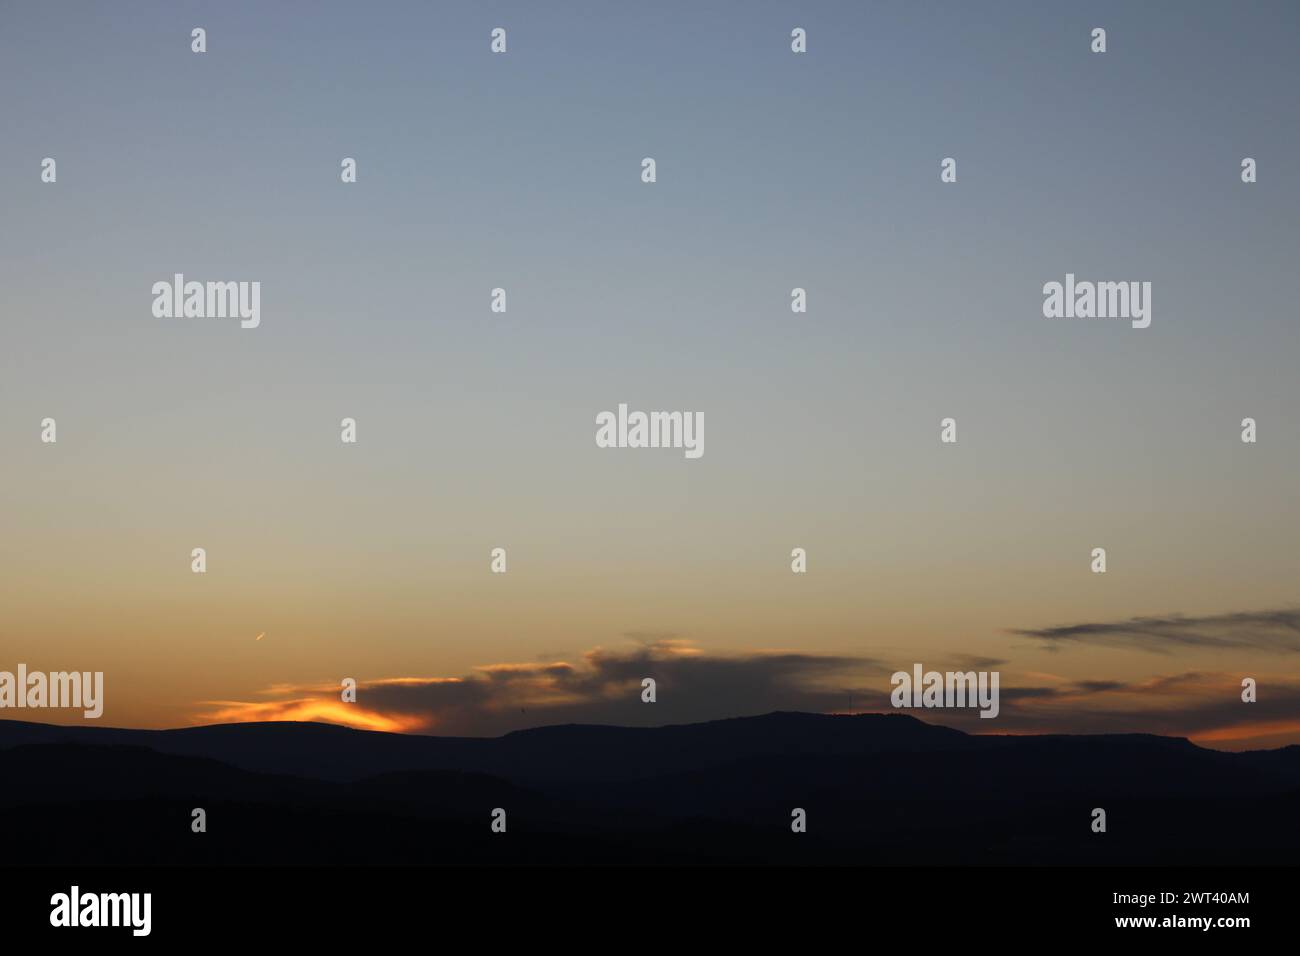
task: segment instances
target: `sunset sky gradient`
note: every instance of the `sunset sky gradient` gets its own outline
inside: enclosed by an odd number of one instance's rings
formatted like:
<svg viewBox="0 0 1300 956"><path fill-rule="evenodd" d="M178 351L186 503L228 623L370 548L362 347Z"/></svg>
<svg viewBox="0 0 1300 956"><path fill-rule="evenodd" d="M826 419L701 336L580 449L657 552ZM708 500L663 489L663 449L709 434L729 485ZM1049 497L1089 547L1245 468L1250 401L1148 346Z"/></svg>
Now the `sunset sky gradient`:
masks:
<svg viewBox="0 0 1300 956"><path fill-rule="evenodd" d="M1003 716L919 715L978 733L1155 731L1226 749L1300 743L1300 325L1293 277L1300 258L1300 115L1296 4L1208 5L1193 19L1177 4L813 4L603 4L285 4L0 4L0 324L0 668L105 671L104 726L170 727L210 721L315 718L396 731L482 735L570 719L649 725L786 709L885 710L893 670L981 665L1002 673ZM1041 286L1065 276L1153 282L1153 325L1043 318ZM262 327L243 331L235 320L153 318L150 285L179 272L193 279L262 282ZM707 452L600 450L594 416L619 404L705 413ZM1105 25L1111 52L1089 54L1088 31ZM489 30L508 28L509 54L488 53ZM361 683L357 705L337 703L342 677ZM957 417L959 443L940 445L939 419ZM508 549L509 573L489 574L491 548ZM788 51L794 25L809 30L809 54ZM342 157L358 159L359 183L338 182ZM488 312L492 287L508 289L509 313ZM210 52L191 54L189 31L206 26ZM639 702L641 677L660 681L656 705ZM1258 159L1259 183L1240 183L1241 157ZM1243 416L1259 421L1258 445L1238 440ZM809 313L790 314L792 287L808 289ZM657 158L658 183L639 182L641 157ZM958 158L958 183L938 182L944 156ZM58 444L38 441L43 417L58 419ZM339 442L342 417L358 420L357 445ZM39 182L44 156L58 159L58 184ZM808 549L808 574L789 572L794 546ZM207 548L208 573L190 573L191 548ZM1259 703L1239 702L1245 676L1259 681ZM1108 574L1088 570L1096 546L1108 549Z"/></svg>

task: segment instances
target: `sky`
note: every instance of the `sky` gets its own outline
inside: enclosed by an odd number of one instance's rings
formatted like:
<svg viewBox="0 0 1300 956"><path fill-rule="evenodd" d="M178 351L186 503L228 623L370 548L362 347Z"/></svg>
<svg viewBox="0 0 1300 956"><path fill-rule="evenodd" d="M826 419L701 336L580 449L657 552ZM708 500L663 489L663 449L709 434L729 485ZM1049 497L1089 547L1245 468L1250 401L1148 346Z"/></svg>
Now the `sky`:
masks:
<svg viewBox="0 0 1300 956"><path fill-rule="evenodd" d="M978 732L1158 731L1229 749L1300 743L1300 379L1300 326L1294 290L1300 187L1289 166L1300 151L1298 8L1292 3L203 3L0 3L0 428L0 667L105 672L104 725L154 727L289 717L426 733L488 734L567 719L650 725L784 709L887 710L891 671L976 665L1001 672L1004 706L997 721L946 711L923 717ZM1044 318L1042 286L1065 277L1152 282L1152 324ZM597 448L594 416L618 406L703 413L706 453ZM173 277L261 282L261 323L153 316L151 286ZM338 701L343 677L361 683L356 705ZM640 701L642 676L660 681L655 704ZM1239 701L1243 677L1259 681L1258 703ZM959 441L940 443L940 419L952 416ZM507 549L508 573L489 571L494 547ZM807 549L808 573L791 573L793 547ZM190 52L192 28L207 29L207 53ZM492 28L507 29L507 53L490 52ZM340 182L342 158L357 159L357 183ZM357 443L340 442L342 418L357 419ZM792 28L806 29L808 53L790 52ZM807 289L808 312L791 313L793 287ZM1107 549L1107 573L1091 573L1092 548ZM944 157L957 159L957 182L939 182ZM1258 442L1240 442L1245 416L1258 421ZM207 573L190 572L194 547L207 549ZM488 309L494 287L507 289L507 312ZM57 183L41 182L42 158L57 160ZM1258 161L1258 182L1240 181L1245 156ZM57 443L39 440L44 417L57 420ZM656 159L657 182L641 182L642 158ZM1097 26L1107 29L1107 52L1089 51Z"/></svg>

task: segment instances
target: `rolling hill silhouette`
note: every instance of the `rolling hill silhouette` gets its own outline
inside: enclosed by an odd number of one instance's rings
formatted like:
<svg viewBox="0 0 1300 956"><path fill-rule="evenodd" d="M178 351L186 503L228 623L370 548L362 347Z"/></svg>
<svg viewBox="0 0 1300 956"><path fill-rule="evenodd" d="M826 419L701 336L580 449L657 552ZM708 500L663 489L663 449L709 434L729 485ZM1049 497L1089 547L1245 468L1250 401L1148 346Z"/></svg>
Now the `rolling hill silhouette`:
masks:
<svg viewBox="0 0 1300 956"><path fill-rule="evenodd" d="M494 738L449 738L381 733L313 723L255 723L150 731L0 721L0 819L12 863L688 863L1058 863L1243 864L1292 862L1300 846L1300 747L1240 754L1205 750L1184 739L1144 735L1006 737L969 735L898 714L847 716L775 713L762 716L650 728L573 725L543 727ZM192 833L190 813L197 806L208 812L208 833ZM1107 810L1108 833L1091 832L1092 808ZM791 833L791 811L807 810L807 833ZM491 812L507 810L507 834L491 832Z"/></svg>

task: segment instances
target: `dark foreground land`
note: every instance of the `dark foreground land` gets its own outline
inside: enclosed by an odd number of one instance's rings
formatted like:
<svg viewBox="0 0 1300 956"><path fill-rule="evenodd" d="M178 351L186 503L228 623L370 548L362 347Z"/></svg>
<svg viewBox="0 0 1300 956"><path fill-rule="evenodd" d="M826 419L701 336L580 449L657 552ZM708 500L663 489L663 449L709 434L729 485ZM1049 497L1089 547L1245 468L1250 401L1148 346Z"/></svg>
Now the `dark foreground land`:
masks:
<svg viewBox="0 0 1300 956"><path fill-rule="evenodd" d="M236 724L167 731L116 730L0 721L0 818L7 864L491 864L496 863L977 865L1290 865L1300 858L1300 747L1245 753L1208 751L1182 739L1142 735L977 737L900 715L836 716L775 712L764 716L648 729L574 725L546 727L487 739L384 734L311 723ZM1107 813L1107 833L1092 832L1092 810L1099 807ZM791 832L793 809L807 811L807 833ZM191 832L193 809L206 810L207 833ZM505 810L506 833L492 832L492 814Z"/></svg>

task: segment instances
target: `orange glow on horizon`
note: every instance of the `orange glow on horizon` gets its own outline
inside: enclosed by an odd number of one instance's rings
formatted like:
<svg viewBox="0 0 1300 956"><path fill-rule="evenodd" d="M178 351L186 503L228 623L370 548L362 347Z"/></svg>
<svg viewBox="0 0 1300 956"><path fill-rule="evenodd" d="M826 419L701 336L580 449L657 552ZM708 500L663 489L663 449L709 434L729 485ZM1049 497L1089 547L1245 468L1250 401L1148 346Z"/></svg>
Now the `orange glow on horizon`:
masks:
<svg viewBox="0 0 1300 956"><path fill-rule="evenodd" d="M1300 720L1280 720L1256 724L1231 726L1199 732L1189 737L1194 741L1229 741L1234 742L1259 738L1293 734L1300 735Z"/></svg>
<svg viewBox="0 0 1300 956"><path fill-rule="evenodd" d="M295 700L258 703L230 701L220 702L207 702L207 706L214 706L219 709L199 715L194 724L289 721L308 722L316 721L342 725L357 729L402 733L427 729L432 722L427 718L418 716L384 714L339 701L316 699Z"/></svg>

